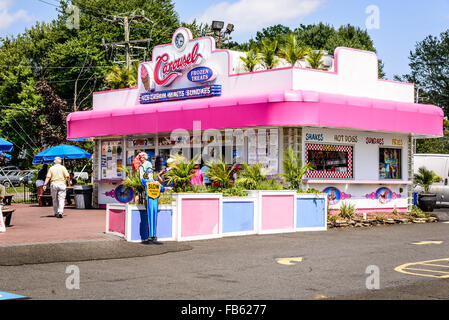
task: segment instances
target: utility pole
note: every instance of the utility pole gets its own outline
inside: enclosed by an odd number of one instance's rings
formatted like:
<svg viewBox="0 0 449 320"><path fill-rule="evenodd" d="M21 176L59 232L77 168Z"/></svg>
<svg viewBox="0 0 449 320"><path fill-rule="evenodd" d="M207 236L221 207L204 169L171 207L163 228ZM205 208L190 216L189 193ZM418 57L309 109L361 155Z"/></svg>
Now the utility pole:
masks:
<svg viewBox="0 0 449 320"><path fill-rule="evenodd" d="M124 17L125 38L125 42L126 60L126 64L128 70L130 66L130 53L129 34L129 22L128 17Z"/></svg>
<svg viewBox="0 0 449 320"><path fill-rule="evenodd" d="M112 20L108 19L103 19L112 23L117 23L124 26L124 33L125 41L117 42L105 43L103 38L102 42L103 46L121 47L125 49L125 61L118 61L115 63L125 63L128 70L131 66L132 59L131 58L131 49L147 50L147 48L133 45L131 44L138 43L148 43L152 40L150 38L144 39L134 40L130 40L130 22L136 22L143 19L152 22L152 21L144 16L144 12L142 9L142 15L135 15L134 13L130 16L116 17Z"/></svg>

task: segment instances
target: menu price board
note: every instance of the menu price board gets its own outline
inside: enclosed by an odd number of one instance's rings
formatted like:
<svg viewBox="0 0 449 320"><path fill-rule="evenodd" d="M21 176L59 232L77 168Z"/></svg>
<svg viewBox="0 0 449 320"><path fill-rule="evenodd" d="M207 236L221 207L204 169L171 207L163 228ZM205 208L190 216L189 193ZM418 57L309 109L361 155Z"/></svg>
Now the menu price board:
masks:
<svg viewBox="0 0 449 320"><path fill-rule="evenodd" d="M119 170L123 163L123 156L124 158L122 143L121 139L116 141L103 141L101 145L101 179L119 179L123 177L123 173Z"/></svg>

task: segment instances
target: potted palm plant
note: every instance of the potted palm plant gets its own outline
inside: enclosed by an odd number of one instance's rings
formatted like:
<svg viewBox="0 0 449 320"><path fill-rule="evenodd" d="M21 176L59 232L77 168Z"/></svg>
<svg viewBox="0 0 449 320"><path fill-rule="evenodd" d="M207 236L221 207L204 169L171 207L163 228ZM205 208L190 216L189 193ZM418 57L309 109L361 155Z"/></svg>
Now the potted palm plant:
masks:
<svg viewBox="0 0 449 320"><path fill-rule="evenodd" d="M427 169L424 167L419 167L418 172L414 176L414 184L423 188L423 192L418 195L418 207L425 212L432 212L436 204L436 200L437 198L435 193L430 193L430 187L433 183L440 182L441 178L432 171Z"/></svg>

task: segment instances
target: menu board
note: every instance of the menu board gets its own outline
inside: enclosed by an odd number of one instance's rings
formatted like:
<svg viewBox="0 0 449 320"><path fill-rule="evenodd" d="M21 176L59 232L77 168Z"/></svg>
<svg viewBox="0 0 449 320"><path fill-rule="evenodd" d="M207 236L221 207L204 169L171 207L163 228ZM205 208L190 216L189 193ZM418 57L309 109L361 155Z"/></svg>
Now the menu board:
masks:
<svg viewBox="0 0 449 320"><path fill-rule="evenodd" d="M115 141L103 141L101 145L101 179L118 179L122 178L123 174L119 169L123 166L123 160L124 156L123 152L122 141L119 140Z"/></svg>
<svg viewBox="0 0 449 320"><path fill-rule="evenodd" d="M263 164L266 168L270 170L270 174L278 173L279 169L279 148L278 129L272 129L268 130L264 129L257 130L257 135L248 135L248 165L259 163Z"/></svg>

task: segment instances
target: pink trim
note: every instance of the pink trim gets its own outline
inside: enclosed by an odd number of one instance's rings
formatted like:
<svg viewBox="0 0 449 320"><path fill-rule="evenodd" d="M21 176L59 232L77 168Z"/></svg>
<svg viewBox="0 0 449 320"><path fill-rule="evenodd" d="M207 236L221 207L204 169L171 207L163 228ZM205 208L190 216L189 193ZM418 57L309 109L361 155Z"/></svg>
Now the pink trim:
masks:
<svg viewBox="0 0 449 320"><path fill-rule="evenodd" d="M113 109L106 111L83 111L70 114L67 119L69 139L74 138L155 133L160 132L170 132L177 129L193 130L193 121L202 121L202 130L264 126L308 126L346 128L352 128L361 130L406 133L429 136L443 136L443 111L436 106L407 103L307 91L284 90L267 94L228 98L209 98L151 104L143 106L138 104L128 109Z"/></svg>
<svg viewBox="0 0 449 320"><path fill-rule="evenodd" d="M362 50L344 47L337 47L334 52L334 71L330 71L320 70L296 66L283 67L279 68L263 70L259 70L252 72L248 72L233 74L231 74L232 59L229 50L225 49L216 49L214 40L212 37L206 37L208 36L194 39L190 39L189 42L194 41L201 39L207 39L211 41L211 48L215 48L211 53L218 52L226 52L228 56L228 77L242 76L254 74L267 72L280 71L290 69L295 69L304 70L312 72L319 72L329 74L338 75L338 56L341 49L343 49L360 52L368 52L373 55L377 57L376 53L370 51L366 51ZM414 83L408 83L385 79L378 79L378 81L389 82L414 86ZM94 92L94 94L100 94L104 93L117 91L130 90L138 88L137 86L133 88L129 88L112 90L103 91L99 92ZM168 44L158 45L153 48L153 57L154 55L154 50L159 47L164 47L172 45L172 43ZM182 27L175 30L177 31L180 29L187 29ZM147 62L142 63L151 63L152 61Z"/></svg>
<svg viewBox="0 0 449 320"><path fill-rule="evenodd" d="M363 209L356 209L356 213L363 213L380 212L391 212L395 209L393 208L367 208ZM396 208L398 212L402 213L406 213L408 212L408 208Z"/></svg>
<svg viewBox="0 0 449 320"><path fill-rule="evenodd" d="M360 209L356 209L356 213L380 213L389 212L387 213L393 212L394 208L364 208ZM329 211L330 215L340 214L340 210L338 209L330 209ZM400 213L406 213L408 212L408 208L396 208L396 210Z"/></svg>
<svg viewBox="0 0 449 320"><path fill-rule="evenodd" d="M412 181L406 181L400 180L402 181L384 180L346 180L332 179L324 180L308 179L304 179L304 182L310 184L358 184L379 185L409 185L413 183Z"/></svg>

